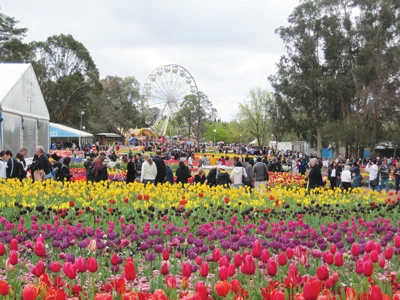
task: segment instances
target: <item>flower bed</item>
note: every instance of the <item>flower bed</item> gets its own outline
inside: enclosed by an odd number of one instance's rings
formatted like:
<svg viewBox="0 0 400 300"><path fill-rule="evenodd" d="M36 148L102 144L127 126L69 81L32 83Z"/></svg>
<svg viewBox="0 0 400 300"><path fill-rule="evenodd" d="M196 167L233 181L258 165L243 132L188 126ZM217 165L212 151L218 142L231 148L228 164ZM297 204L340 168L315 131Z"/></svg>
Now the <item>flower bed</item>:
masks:
<svg viewBox="0 0 400 300"><path fill-rule="evenodd" d="M19 299L244 299L399 299L400 240L400 199L393 195L380 194L357 190L352 194L329 191L308 194L302 187L273 186L261 193L242 190L211 189L205 186L179 186L145 187L137 183L126 186L122 183L87 185L83 181L63 185L58 182L19 183L11 181L0 185L0 204L2 208L0 219L0 294Z"/></svg>

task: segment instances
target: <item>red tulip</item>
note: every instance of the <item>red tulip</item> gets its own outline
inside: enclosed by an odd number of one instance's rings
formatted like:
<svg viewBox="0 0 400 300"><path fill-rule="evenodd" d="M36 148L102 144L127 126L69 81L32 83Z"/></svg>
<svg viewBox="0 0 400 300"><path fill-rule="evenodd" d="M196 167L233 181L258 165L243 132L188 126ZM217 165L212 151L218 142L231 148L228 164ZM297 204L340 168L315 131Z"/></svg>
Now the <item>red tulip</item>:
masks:
<svg viewBox="0 0 400 300"><path fill-rule="evenodd" d="M396 248L400 248L400 235L399 235L397 236L396 236L394 240L394 244Z"/></svg>
<svg viewBox="0 0 400 300"><path fill-rule="evenodd" d="M389 260L393 257L393 249L392 247L388 245L385 250L384 254L386 259Z"/></svg>
<svg viewBox="0 0 400 300"><path fill-rule="evenodd" d="M6 249L4 244L0 242L0 256L4 256L5 255Z"/></svg>
<svg viewBox="0 0 400 300"><path fill-rule="evenodd" d="M281 251L278 255L278 262L281 266L285 266L287 262L287 259L284 253L282 252Z"/></svg>
<svg viewBox="0 0 400 300"><path fill-rule="evenodd" d="M260 258L261 256L261 245L259 240L257 238L253 243L252 252L252 256L255 258Z"/></svg>
<svg viewBox="0 0 400 300"><path fill-rule="evenodd" d="M235 279L236 280L232 280L230 284L231 284L231 289L233 293L237 294L239 291L241 286L239 280Z"/></svg>
<svg viewBox="0 0 400 300"><path fill-rule="evenodd" d="M324 281L328 279L329 277L329 271L327 267L325 266L320 266L319 268L318 266L317 272L317 276L319 280Z"/></svg>
<svg viewBox="0 0 400 300"><path fill-rule="evenodd" d="M118 279L112 282L111 284L117 293L119 295L123 295L126 291L126 283L125 279L121 277L121 278Z"/></svg>
<svg viewBox="0 0 400 300"><path fill-rule="evenodd" d="M18 240L14 238L14 240L13 238L10 242L10 250L18 250Z"/></svg>
<svg viewBox="0 0 400 300"><path fill-rule="evenodd" d="M91 257L89 258L88 259L87 264L87 268L89 272L93 273L97 272L98 268L98 264L96 258L92 257Z"/></svg>
<svg viewBox="0 0 400 300"><path fill-rule="evenodd" d="M270 257L270 253L269 253L268 249L263 249L262 252L261 256L261 260L263 263L267 263Z"/></svg>
<svg viewBox="0 0 400 300"><path fill-rule="evenodd" d="M321 283L319 280L315 279L311 279L306 282L306 283L303 290L303 295L305 300L316 300L321 291Z"/></svg>
<svg viewBox="0 0 400 300"><path fill-rule="evenodd" d="M244 274L249 275L253 275L255 272L255 264L253 259L252 256L248 255L244 258L244 261L241 267L241 272Z"/></svg>
<svg viewBox="0 0 400 300"><path fill-rule="evenodd" d="M221 257L221 253L219 249L217 248L218 249L214 249L213 253L212 258L214 262L218 262Z"/></svg>
<svg viewBox="0 0 400 300"><path fill-rule="evenodd" d="M360 248L358 244L354 243L354 245L353 243L351 247L351 251L353 255L354 256L358 256L360 253Z"/></svg>
<svg viewBox="0 0 400 300"><path fill-rule="evenodd" d="M370 253L370 258L373 263L376 263L379 259L379 255L377 251L376 250L372 250Z"/></svg>
<svg viewBox="0 0 400 300"><path fill-rule="evenodd" d="M228 275L229 277L233 277L234 276L236 272L236 268L234 264L229 264L228 271Z"/></svg>
<svg viewBox="0 0 400 300"><path fill-rule="evenodd" d="M324 255L325 260L328 265L332 265L334 262L334 258L332 254L333 253L328 252L327 251Z"/></svg>
<svg viewBox="0 0 400 300"><path fill-rule="evenodd" d="M285 287L291 289L297 287L298 283L297 270L294 270L291 265L289 269L288 275L284 281L285 285Z"/></svg>
<svg viewBox="0 0 400 300"><path fill-rule="evenodd" d="M373 264L371 260L367 260L369 261L364 262L363 267L363 273L365 277L370 277L372 275L373 271Z"/></svg>
<svg viewBox="0 0 400 300"><path fill-rule="evenodd" d="M330 252L333 254L335 254L337 249L336 245L334 244L332 244L330 248Z"/></svg>
<svg viewBox="0 0 400 300"><path fill-rule="evenodd" d="M164 262L161 267L160 273L165 276L166 275L170 272L169 271L168 264L165 262Z"/></svg>
<svg viewBox="0 0 400 300"><path fill-rule="evenodd" d="M375 285L370 288L370 295L369 299L372 300L383 300L383 297L382 292L379 286L378 286Z"/></svg>
<svg viewBox="0 0 400 300"><path fill-rule="evenodd" d="M75 265L70 262L66 262L64 265L64 272L69 279L75 279L77 271L77 269Z"/></svg>
<svg viewBox="0 0 400 300"><path fill-rule="evenodd" d="M230 284L226 281L219 281L215 284L214 288L218 296L223 297L224 297L229 293L230 289Z"/></svg>
<svg viewBox="0 0 400 300"><path fill-rule="evenodd" d="M293 257L294 253L293 249L289 247L286 249L286 255L288 259L291 259Z"/></svg>
<svg viewBox="0 0 400 300"><path fill-rule="evenodd" d="M400 300L400 291L397 291L393 296L393 300Z"/></svg>
<svg viewBox="0 0 400 300"><path fill-rule="evenodd" d="M277 264L275 260L271 258L271 259L268 260L267 267L267 273L269 276L274 277L277 273L278 268Z"/></svg>
<svg viewBox="0 0 400 300"><path fill-rule="evenodd" d="M343 254L340 252L336 252L335 255L335 265L338 266L338 267L343 266Z"/></svg>
<svg viewBox="0 0 400 300"><path fill-rule="evenodd" d="M220 260L219 261L219 265L220 267L224 266L227 267L229 266L229 262L226 256L222 256Z"/></svg>
<svg viewBox="0 0 400 300"><path fill-rule="evenodd" d="M136 271L134 261L132 259L128 259L124 268L124 271L126 280L131 281L135 280L136 276Z"/></svg>
<svg viewBox="0 0 400 300"><path fill-rule="evenodd" d="M374 250L375 250L379 253L377 254L381 253L381 244L379 243L374 243Z"/></svg>
<svg viewBox="0 0 400 300"><path fill-rule="evenodd" d="M156 289L153 294L154 299L161 300L166 300L168 299L164 291L160 289ZM137 299L137 295L135 292L134 295L132 299Z"/></svg>
<svg viewBox="0 0 400 300"><path fill-rule="evenodd" d="M169 253L167 249L165 247L162 252L162 256L163 260L167 261L169 258Z"/></svg>
<svg viewBox="0 0 400 300"><path fill-rule="evenodd" d="M190 278L192 271L192 270L191 266L189 262L185 262L184 264L183 262L182 269L182 274L185 278L186 277Z"/></svg>
<svg viewBox="0 0 400 300"><path fill-rule="evenodd" d="M219 271L219 277L220 281L224 281L228 279L228 268L227 268L224 266L222 266Z"/></svg>
<svg viewBox="0 0 400 300"><path fill-rule="evenodd" d="M9 261L11 265L16 265L18 262L18 256L17 251L13 250L11 250L10 253L9 257Z"/></svg>
<svg viewBox="0 0 400 300"><path fill-rule="evenodd" d="M0 282L0 295L4 296L8 295L9 291L9 287L7 282L2 280Z"/></svg>
<svg viewBox="0 0 400 300"><path fill-rule="evenodd" d="M330 289L333 285L334 284L332 279L330 278L328 278L325 282L325 287L328 289Z"/></svg>
<svg viewBox="0 0 400 300"><path fill-rule="evenodd" d="M82 273L86 272L87 268L87 265L85 259L82 257L80 256L76 259L75 264L77 268L78 272Z"/></svg>
<svg viewBox="0 0 400 300"><path fill-rule="evenodd" d="M374 241L372 240L370 240L366 242L364 248L364 249L367 253L371 252L374 248Z"/></svg>
<svg viewBox="0 0 400 300"><path fill-rule="evenodd" d="M383 267L384 269L386 262L385 258L382 257L379 261L379 265L382 269Z"/></svg>
<svg viewBox="0 0 400 300"><path fill-rule="evenodd" d="M209 272L209 266L207 262L205 262L201 265L200 274L201 276L205 278L206 277L208 276Z"/></svg>
<svg viewBox="0 0 400 300"><path fill-rule="evenodd" d="M115 253L114 252L111 258L111 264L114 266L118 265L119 261L119 258L117 254Z"/></svg>
<svg viewBox="0 0 400 300"><path fill-rule="evenodd" d="M239 253L235 253L234 257L234 261L235 267L240 267L242 264L242 259Z"/></svg>
<svg viewBox="0 0 400 300"><path fill-rule="evenodd" d="M274 290L273 292L272 290L271 300L285 300L285 295L282 291Z"/></svg>
<svg viewBox="0 0 400 300"><path fill-rule="evenodd" d="M31 273L37 277L38 278L45 273L45 266L42 260L39 260L35 267L32 269Z"/></svg>
<svg viewBox="0 0 400 300"><path fill-rule="evenodd" d="M167 276L166 279L166 284L169 289L173 289L175 288L177 284L176 282L176 278L173 276Z"/></svg>
<svg viewBox="0 0 400 300"><path fill-rule="evenodd" d="M202 265L202 263L203 261L201 256L197 256L196 259L196 265L198 265L198 266Z"/></svg>
<svg viewBox="0 0 400 300"><path fill-rule="evenodd" d="M335 271L332 275L332 280L335 285L339 280L339 274L336 272Z"/></svg>
<svg viewBox="0 0 400 300"><path fill-rule="evenodd" d="M58 262L54 262L50 264L50 268L51 272L56 273L60 272L61 268L61 264Z"/></svg>
<svg viewBox="0 0 400 300"><path fill-rule="evenodd" d="M208 292L204 282L202 281L198 282L197 282L195 286L195 290L197 295L201 297L199 298L202 300L207 300L207 298Z"/></svg>
<svg viewBox="0 0 400 300"><path fill-rule="evenodd" d="M37 299L39 293L39 289L34 285L33 284L29 284L25 286L22 293L22 299L25 300L30 300Z"/></svg>
<svg viewBox="0 0 400 300"><path fill-rule="evenodd" d="M35 245L34 251L37 256L40 257L46 257L46 252L44 244L41 242L37 242Z"/></svg>
<svg viewBox="0 0 400 300"><path fill-rule="evenodd" d="M360 275L361 274L363 274L363 267L364 261L361 259L359 259L356 263L356 273Z"/></svg>

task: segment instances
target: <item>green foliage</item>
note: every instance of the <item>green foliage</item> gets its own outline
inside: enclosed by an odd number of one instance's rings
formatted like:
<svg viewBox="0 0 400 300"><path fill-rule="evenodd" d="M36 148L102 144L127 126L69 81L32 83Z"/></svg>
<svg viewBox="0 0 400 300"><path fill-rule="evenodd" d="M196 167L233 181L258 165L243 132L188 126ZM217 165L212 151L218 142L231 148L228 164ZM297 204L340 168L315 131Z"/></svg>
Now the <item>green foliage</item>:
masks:
<svg viewBox="0 0 400 300"><path fill-rule="evenodd" d="M285 119L299 136L307 137L311 142L315 141L319 154L323 143L341 143L351 150L354 156L359 156L363 147L374 147L383 137L380 128L395 117L393 107L399 104L400 73L400 49L398 45L400 30L399 2L395 0L382 1L376 0L343 0L317 1L305 0L296 8L289 18L289 25L277 30L286 46L286 52L278 64L278 72L269 78L274 90L280 110ZM339 128L340 132L332 132Z"/></svg>
<svg viewBox="0 0 400 300"><path fill-rule="evenodd" d="M98 99L96 119L92 120L91 126L95 131L102 132L116 131L116 127L124 128L125 130L141 126L141 121L139 112L140 106L139 83L134 76L123 78L116 76L107 76L106 78L101 80L103 88L102 93Z"/></svg>
<svg viewBox="0 0 400 300"><path fill-rule="evenodd" d="M238 118L240 123L242 127L254 137L259 145L262 146L269 140L268 136L269 130L269 115L268 111L274 101L272 95L268 92L259 88L255 88L250 91L250 97L239 105L239 109Z"/></svg>
<svg viewBox="0 0 400 300"><path fill-rule="evenodd" d="M10 17L4 14L0 13L0 61L5 62L25 62L29 60L30 50L30 46L26 44L22 41L26 34L28 30L27 28L18 28L17 26L19 22L15 20L15 18Z"/></svg>
<svg viewBox="0 0 400 300"><path fill-rule="evenodd" d="M216 143L220 141L222 141L226 143L231 143L235 141L230 133L228 123L218 122L209 122L205 124L206 130L204 134L204 141L207 142L214 142L214 129L216 130L215 135L215 141Z"/></svg>
<svg viewBox="0 0 400 300"><path fill-rule="evenodd" d="M96 105L96 101L102 90L102 86L99 79L99 73L95 64L88 51L83 44L74 39L71 35L50 36L45 42L32 42L33 54L33 64L45 99L50 113L51 121L64 124L75 127L80 121L81 111L85 111L84 125L88 128L87 117L94 114L99 107Z"/></svg>
<svg viewBox="0 0 400 300"><path fill-rule="evenodd" d="M205 124L208 121L216 119L217 113L215 108L213 108L212 103L204 93L199 92L195 95L189 95L185 96L183 101L181 104L180 109L173 121L174 125L180 128L180 132L185 134L189 139L194 138L198 143L202 137L206 130Z"/></svg>

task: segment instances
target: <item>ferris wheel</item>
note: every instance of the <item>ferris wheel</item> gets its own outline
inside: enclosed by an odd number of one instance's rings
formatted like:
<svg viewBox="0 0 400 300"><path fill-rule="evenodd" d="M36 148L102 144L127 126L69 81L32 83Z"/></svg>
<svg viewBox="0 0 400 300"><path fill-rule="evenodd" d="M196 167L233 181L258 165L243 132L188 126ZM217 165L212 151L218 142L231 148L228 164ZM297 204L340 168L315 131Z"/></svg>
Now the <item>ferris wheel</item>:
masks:
<svg viewBox="0 0 400 300"><path fill-rule="evenodd" d="M197 85L192 75L182 66L174 64L164 65L157 68L148 76L142 90L143 101L147 104L151 111L147 117L150 126L161 135L165 135L169 121L173 115L177 113L179 109L179 104L185 96L198 93Z"/></svg>

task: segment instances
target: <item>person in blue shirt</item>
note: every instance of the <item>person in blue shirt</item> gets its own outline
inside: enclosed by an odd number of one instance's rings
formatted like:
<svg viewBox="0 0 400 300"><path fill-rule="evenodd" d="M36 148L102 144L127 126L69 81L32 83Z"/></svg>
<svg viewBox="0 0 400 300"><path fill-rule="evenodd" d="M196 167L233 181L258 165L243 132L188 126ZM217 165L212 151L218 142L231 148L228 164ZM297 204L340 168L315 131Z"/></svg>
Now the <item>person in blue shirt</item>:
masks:
<svg viewBox="0 0 400 300"><path fill-rule="evenodd" d="M166 168L166 172L165 181L171 183L169 184L173 184L174 183L174 179L173 174L171 167L170 168L167 164L165 167Z"/></svg>

